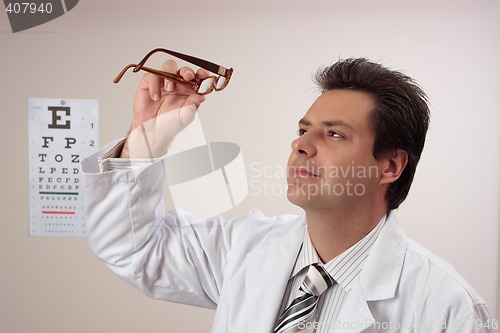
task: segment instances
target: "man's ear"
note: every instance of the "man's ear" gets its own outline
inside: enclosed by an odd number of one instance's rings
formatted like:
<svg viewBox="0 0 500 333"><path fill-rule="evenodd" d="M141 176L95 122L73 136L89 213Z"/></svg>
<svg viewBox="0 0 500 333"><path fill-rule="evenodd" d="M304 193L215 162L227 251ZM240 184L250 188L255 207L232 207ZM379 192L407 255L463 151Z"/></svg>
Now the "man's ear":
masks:
<svg viewBox="0 0 500 333"><path fill-rule="evenodd" d="M401 175L408 161L408 153L404 150L398 149L388 154L384 159L384 168L383 168L380 180L380 184L389 184L395 182Z"/></svg>

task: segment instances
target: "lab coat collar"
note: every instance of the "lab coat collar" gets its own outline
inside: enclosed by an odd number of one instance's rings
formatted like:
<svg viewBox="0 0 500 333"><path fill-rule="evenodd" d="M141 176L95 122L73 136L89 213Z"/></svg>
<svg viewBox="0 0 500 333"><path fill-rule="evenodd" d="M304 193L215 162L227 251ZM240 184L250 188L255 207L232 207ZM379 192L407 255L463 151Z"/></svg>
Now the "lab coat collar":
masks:
<svg viewBox="0 0 500 333"><path fill-rule="evenodd" d="M384 228L372 248L364 267L345 301L340 312L334 330L331 332L355 333L361 332L373 324L375 320L370 310L369 302L387 300L395 297L401 274L407 246L407 239L397 222L393 212L391 212Z"/></svg>
<svg viewBox="0 0 500 333"><path fill-rule="evenodd" d="M359 332L373 323L374 319L369 309L368 302L393 298L396 292L403 265L407 243L406 237L400 228L393 213L391 211L385 226L374 245L362 271L345 301L338 318L340 332ZM270 245L249 254L247 258L247 271L246 275L251 316L250 331L257 332L269 332L273 330L285 290L302 242L305 229L305 216L301 215L296 221L297 223L285 234L273 236ZM272 311L263 311L263 309L275 309ZM269 272L269 274L262 274L262 272ZM350 326L347 330L345 325Z"/></svg>
<svg viewBox="0 0 500 333"><path fill-rule="evenodd" d="M390 212L388 218L386 225L374 245L368 257L362 272L360 273L359 284L365 296L367 301L373 301L394 298L401 274L407 246L408 242L396 219L394 212Z"/></svg>

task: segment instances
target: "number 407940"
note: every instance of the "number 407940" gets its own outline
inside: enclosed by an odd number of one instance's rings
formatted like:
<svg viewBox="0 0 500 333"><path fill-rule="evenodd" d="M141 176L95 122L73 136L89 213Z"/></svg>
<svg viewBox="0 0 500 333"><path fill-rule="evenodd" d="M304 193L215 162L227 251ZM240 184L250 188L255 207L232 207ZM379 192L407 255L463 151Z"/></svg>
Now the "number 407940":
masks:
<svg viewBox="0 0 500 333"><path fill-rule="evenodd" d="M23 3L15 2L9 2L6 8L6 12L10 14L14 13L15 14L28 14L43 13L50 14L53 8L51 2L38 4L37 3L21 2Z"/></svg>

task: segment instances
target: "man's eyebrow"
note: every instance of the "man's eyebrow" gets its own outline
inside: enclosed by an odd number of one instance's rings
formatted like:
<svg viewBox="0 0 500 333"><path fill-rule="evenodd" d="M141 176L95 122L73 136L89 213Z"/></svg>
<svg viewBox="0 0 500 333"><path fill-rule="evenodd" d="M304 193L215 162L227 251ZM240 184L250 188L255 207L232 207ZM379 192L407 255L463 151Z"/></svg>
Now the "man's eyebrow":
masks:
<svg viewBox="0 0 500 333"><path fill-rule="evenodd" d="M303 118L299 120L299 125L310 126L311 126L312 123L308 120L304 118Z"/></svg>
<svg viewBox="0 0 500 333"><path fill-rule="evenodd" d="M326 121L322 121L321 124L324 127L333 127L337 126L344 127L348 128L352 130L355 130L352 126L345 122L341 120L324 120ZM304 118L303 118L299 120L299 125L310 126L312 125L312 122Z"/></svg>

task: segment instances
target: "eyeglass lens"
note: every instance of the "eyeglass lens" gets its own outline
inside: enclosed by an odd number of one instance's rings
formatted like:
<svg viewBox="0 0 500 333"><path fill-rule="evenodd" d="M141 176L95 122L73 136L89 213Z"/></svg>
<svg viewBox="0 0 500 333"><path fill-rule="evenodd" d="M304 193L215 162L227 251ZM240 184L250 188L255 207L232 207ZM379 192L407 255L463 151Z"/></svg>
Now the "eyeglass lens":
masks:
<svg viewBox="0 0 500 333"><path fill-rule="evenodd" d="M221 76L219 77L215 77L211 76L204 79L201 83L199 89L198 87L198 92L202 94L207 93L213 90L217 91L223 89L225 85L227 80L226 77Z"/></svg>

